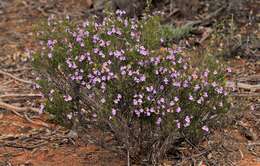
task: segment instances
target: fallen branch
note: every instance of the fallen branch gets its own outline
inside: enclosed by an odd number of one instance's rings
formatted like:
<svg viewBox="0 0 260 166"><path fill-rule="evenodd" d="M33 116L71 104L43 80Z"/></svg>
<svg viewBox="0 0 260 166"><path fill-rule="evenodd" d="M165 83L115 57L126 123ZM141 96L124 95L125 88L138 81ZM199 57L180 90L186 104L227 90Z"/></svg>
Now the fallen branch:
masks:
<svg viewBox="0 0 260 166"><path fill-rule="evenodd" d="M248 143L248 146L260 146L260 142L250 142L252 143Z"/></svg>
<svg viewBox="0 0 260 166"><path fill-rule="evenodd" d="M244 83L236 83L231 81L227 81L226 86L226 87L231 88L239 88L248 90L252 92L257 92L255 91L260 90L260 84L253 85Z"/></svg>
<svg viewBox="0 0 260 166"><path fill-rule="evenodd" d="M28 70L32 70L32 68L26 67L25 68L11 69L5 71L10 72L18 72Z"/></svg>
<svg viewBox="0 0 260 166"><path fill-rule="evenodd" d="M8 104L4 102L0 101L0 108L8 110L14 112L14 111L17 112L23 112L28 111L39 112L39 109L31 107L18 107Z"/></svg>
<svg viewBox="0 0 260 166"><path fill-rule="evenodd" d="M237 80L242 81L260 81L260 74L255 74L257 75L252 75L245 77L240 78Z"/></svg>
<svg viewBox="0 0 260 166"><path fill-rule="evenodd" d="M40 94L6 94L4 95L0 95L0 99L2 99L3 101L3 99L18 98L24 98L28 97L29 98L39 98L43 96Z"/></svg>
<svg viewBox="0 0 260 166"><path fill-rule="evenodd" d="M26 120L33 124L46 127L48 128L49 126L47 123L34 121L30 119L26 113L24 113L24 118L25 116Z"/></svg>
<svg viewBox="0 0 260 166"><path fill-rule="evenodd" d="M221 7L215 11L206 16L205 19L201 20L191 21L189 22L185 25L183 26L191 26L191 27L199 25L204 23L210 20L212 20L212 18L218 16L220 12L222 12L225 8L226 10L226 6L223 6Z"/></svg>
<svg viewBox="0 0 260 166"><path fill-rule="evenodd" d="M4 71L0 70L0 74L5 75L3 76L7 76L13 79L23 83L30 84L36 84L34 83L33 82L21 79L11 74Z"/></svg>
<svg viewBox="0 0 260 166"><path fill-rule="evenodd" d="M19 148L28 150L32 150L39 147L47 144L49 142L45 141L34 145L22 145L15 143L17 142L5 141L0 141L1 146L16 148Z"/></svg>
<svg viewBox="0 0 260 166"><path fill-rule="evenodd" d="M47 123L34 121L30 119L26 113L26 111L30 111L39 112L39 110L35 108L29 107L18 107L5 103L0 101L0 108L5 109L10 111L16 115L22 118L24 118L29 122L33 124L45 127L47 127L48 129L49 125ZM24 116L21 114L18 112L24 112Z"/></svg>
<svg viewBox="0 0 260 166"><path fill-rule="evenodd" d="M232 93L231 95L235 97L260 97L260 93L252 93L254 92L250 93L251 92L247 93Z"/></svg>

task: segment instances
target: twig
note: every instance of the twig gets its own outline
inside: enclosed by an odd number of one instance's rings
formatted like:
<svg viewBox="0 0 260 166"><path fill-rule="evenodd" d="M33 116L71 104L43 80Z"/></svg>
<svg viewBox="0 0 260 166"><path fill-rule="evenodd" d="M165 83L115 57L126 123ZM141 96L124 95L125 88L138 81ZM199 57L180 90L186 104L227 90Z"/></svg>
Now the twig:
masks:
<svg viewBox="0 0 260 166"><path fill-rule="evenodd" d="M239 151L241 156L241 160L243 160L244 156L243 152L242 152L240 148Z"/></svg>
<svg viewBox="0 0 260 166"><path fill-rule="evenodd" d="M40 94L7 94L3 95L0 95L0 99L4 100L3 99L18 98L22 98L20 97L24 98L28 97L29 98L38 98L43 96Z"/></svg>
<svg viewBox="0 0 260 166"><path fill-rule="evenodd" d="M233 93L230 95L237 97L260 97L260 93Z"/></svg>
<svg viewBox="0 0 260 166"><path fill-rule="evenodd" d="M249 90L253 92L258 91L256 90L260 90L260 84L252 85L244 83L236 83L231 81L227 81L226 86L226 87L233 88L239 88Z"/></svg>
<svg viewBox="0 0 260 166"><path fill-rule="evenodd" d="M30 110L35 112L39 112L38 109L30 107L18 107L5 103L0 101L0 108L2 108L8 110L12 112L16 115L22 118L24 118L29 122L33 124L45 127L47 127L48 129L49 125L47 123L34 121L30 119L26 113L26 111ZM24 116L19 113L20 112L24 112Z"/></svg>
<svg viewBox="0 0 260 166"><path fill-rule="evenodd" d="M26 113L24 113L24 118L25 116L26 120L33 124L46 127L48 128L49 126L47 123L34 121L30 119Z"/></svg>
<svg viewBox="0 0 260 166"><path fill-rule="evenodd" d="M29 111L38 112L40 111L36 108L30 107L18 107L8 104L4 102L0 101L0 108L5 109L11 111L15 113L16 112L22 112Z"/></svg>
<svg viewBox="0 0 260 166"><path fill-rule="evenodd" d="M24 117L19 113L16 111L17 110L12 108L16 106L12 106L2 102L0 102L0 108L2 108L8 110L12 112L16 115L22 118Z"/></svg>
<svg viewBox="0 0 260 166"><path fill-rule="evenodd" d="M257 75L252 75L245 77L240 78L237 80L242 81L255 81L260 80L260 74L255 74Z"/></svg>
<svg viewBox="0 0 260 166"><path fill-rule="evenodd" d="M21 68L15 69L5 70L8 72L18 72L28 70L32 70L32 68L26 67L25 68Z"/></svg>
<svg viewBox="0 0 260 166"><path fill-rule="evenodd" d="M260 146L260 142L251 142L253 143L248 143L248 146Z"/></svg>
<svg viewBox="0 0 260 166"><path fill-rule="evenodd" d="M227 7L225 6L223 6L221 7L215 11L211 13L208 15L207 16L205 19L201 20L193 21L189 22L185 25L183 26L192 26L192 27L196 25L199 25L206 22L210 20L214 17L215 17L222 11Z"/></svg>
<svg viewBox="0 0 260 166"><path fill-rule="evenodd" d="M3 146L16 148L20 148L28 150L32 150L39 147L47 144L48 143L47 141L39 143L40 144L37 144L29 146L28 145L26 146L27 145L23 146L25 145L20 145L16 143L12 142L8 142L0 141L2 147Z"/></svg>
<svg viewBox="0 0 260 166"><path fill-rule="evenodd" d="M11 74L4 71L0 70L0 74L10 77L20 82L28 84L35 84L33 82L21 79Z"/></svg>

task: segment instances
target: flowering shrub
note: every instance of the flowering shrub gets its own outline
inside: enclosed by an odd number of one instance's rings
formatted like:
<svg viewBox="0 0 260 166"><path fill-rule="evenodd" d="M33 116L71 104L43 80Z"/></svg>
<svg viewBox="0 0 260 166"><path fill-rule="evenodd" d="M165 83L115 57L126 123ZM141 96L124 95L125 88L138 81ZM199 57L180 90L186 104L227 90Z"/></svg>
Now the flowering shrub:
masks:
<svg viewBox="0 0 260 166"><path fill-rule="evenodd" d="M102 130L111 132L120 145L126 150L129 157L134 157L141 161L145 159L156 164L164 156L174 142L184 134L189 138L200 138L204 134L208 133L210 124L214 122L214 118L219 116L228 110L227 93L224 88L224 71L220 71L217 67L213 70L196 68L190 62L190 58L182 53L182 49L160 48L164 37L163 28L157 16L148 16L140 20L126 18L123 11L117 11L116 15L110 14L101 21L94 17L85 22L77 24L68 19L56 22L49 20L47 25L41 25L42 31L38 31L38 36L41 41L42 49L33 56L33 64L40 74L39 84L43 93L46 97L45 110L54 115L59 122L69 126L77 124L86 124L97 127Z"/></svg>

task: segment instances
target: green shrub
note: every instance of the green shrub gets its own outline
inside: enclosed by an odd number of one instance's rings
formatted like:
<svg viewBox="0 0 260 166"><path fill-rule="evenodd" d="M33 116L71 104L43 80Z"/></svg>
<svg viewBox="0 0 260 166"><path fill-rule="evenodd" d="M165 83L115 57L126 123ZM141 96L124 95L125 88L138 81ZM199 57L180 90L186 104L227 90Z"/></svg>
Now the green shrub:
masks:
<svg viewBox="0 0 260 166"><path fill-rule="evenodd" d="M136 158L140 161L145 161L156 164L163 158L176 140L184 135L190 139L201 139L203 135L209 132L208 124L214 123L214 118L219 116L228 110L227 93L224 88L224 72L197 68L190 64L189 56L184 56L181 49L175 50L171 48L161 48L160 43L164 39L165 34L158 16L149 16L140 20L126 18L123 11L117 11L117 14L110 14L101 21L94 17L81 24L76 24L69 20L55 21L50 21L45 25L40 25L38 36L42 44L42 49L33 56L33 65L40 75L39 84L46 99L45 110L54 115L58 121L66 125L70 126L77 122L99 128L103 131L109 131L114 137L119 145L122 145L131 158Z"/></svg>

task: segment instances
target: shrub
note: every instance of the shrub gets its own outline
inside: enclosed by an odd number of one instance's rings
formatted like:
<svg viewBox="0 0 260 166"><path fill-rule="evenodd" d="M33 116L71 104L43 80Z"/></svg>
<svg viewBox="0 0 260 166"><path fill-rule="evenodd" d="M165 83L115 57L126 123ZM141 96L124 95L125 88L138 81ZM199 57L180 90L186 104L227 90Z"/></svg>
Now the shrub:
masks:
<svg viewBox="0 0 260 166"><path fill-rule="evenodd" d="M224 71L196 68L190 62L190 58L182 53L182 49L162 48L160 44L165 36L165 32L158 16L146 16L140 20L126 18L123 11L118 10L116 14L109 14L101 21L95 17L91 18L87 21L79 24L67 19L60 21L49 21L45 24L41 24L38 37L41 41L41 49L33 57L33 65L40 75L39 84L43 93L46 97L45 110L54 115L57 121L69 127L86 124L111 133L119 145L123 146L129 157L153 163L158 163L177 140L185 135L188 139L194 140L201 139L203 135L209 132L208 126L214 122L214 118L219 116L228 110L227 93L224 88Z"/></svg>

